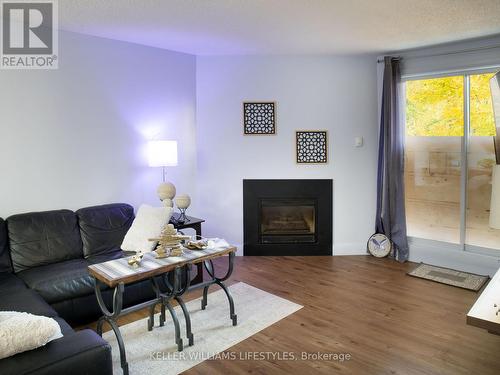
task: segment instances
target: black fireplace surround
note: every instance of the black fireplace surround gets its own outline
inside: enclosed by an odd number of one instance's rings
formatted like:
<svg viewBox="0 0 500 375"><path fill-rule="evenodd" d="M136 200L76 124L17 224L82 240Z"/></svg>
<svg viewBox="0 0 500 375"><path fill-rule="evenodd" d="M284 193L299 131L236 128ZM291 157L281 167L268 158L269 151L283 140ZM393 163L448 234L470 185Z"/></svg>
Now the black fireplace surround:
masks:
<svg viewBox="0 0 500 375"><path fill-rule="evenodd" d="M332 255L332 231L333 227L332 208L333 181L329 179L282 179L280 180L243 180L244 238L244 255L253 256L287 256Z"/></svg>

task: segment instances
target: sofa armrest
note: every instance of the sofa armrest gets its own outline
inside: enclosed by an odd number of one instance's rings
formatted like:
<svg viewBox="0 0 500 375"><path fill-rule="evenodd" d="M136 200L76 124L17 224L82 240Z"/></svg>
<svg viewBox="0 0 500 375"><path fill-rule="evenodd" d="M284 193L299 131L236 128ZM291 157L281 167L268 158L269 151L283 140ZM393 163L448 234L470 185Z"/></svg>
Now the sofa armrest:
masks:
<svg viewBox="0 0 500 375"><path fill-rule="evenodd" d="M40 375L82 375L86 374L99 375L112 375L111 346L93 331L88 329L73 333L51 342L40 348L26 352L20 353L11 357L0 360L0 374L5 375L35 374Z"/></svg>

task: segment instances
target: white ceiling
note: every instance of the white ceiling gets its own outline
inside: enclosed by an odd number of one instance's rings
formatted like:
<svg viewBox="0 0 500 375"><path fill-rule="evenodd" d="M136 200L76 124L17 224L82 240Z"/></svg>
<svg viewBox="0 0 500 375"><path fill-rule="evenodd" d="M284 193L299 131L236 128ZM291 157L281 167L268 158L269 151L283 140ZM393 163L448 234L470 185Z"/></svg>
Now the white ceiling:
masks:
<svg viewBox="0 0 500 375"><path fill-rule="evenodd" d="M64 0L59 2L59 25L61 29L200 55L235 54L327 54L372 53L404 49L500 33L500 0Z"/></svg>

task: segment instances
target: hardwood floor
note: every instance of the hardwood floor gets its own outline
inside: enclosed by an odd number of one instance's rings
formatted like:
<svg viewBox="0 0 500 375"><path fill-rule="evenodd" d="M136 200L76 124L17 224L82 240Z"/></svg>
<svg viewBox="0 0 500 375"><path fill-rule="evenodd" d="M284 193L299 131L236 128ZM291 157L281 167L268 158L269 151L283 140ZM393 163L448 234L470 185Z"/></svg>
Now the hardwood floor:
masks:
<svg viewBox="0 0 500 375"><path fill-rule="evenodd" d="M208 360L188 370L185 374L238 374L242 373L263 374L310 374L314 373L373 374L500 374L500 337L466 325L466 314L478 296L474 292L407 276L406 272L415 265L410 263L400 264L389 259L382 260L367 256L343 256L339 257L237 257L235 270L230 283L241 281L305 306L304 308L229 349L232 353L266 351L272 352L347 353L352 357L349 361L303 360L286 361L282 360ZM145 317L145 311L122 317L121 325ZM186 301L201 294L197 291L187 296ZM245 307L236 305L237 310Z"/></svg>

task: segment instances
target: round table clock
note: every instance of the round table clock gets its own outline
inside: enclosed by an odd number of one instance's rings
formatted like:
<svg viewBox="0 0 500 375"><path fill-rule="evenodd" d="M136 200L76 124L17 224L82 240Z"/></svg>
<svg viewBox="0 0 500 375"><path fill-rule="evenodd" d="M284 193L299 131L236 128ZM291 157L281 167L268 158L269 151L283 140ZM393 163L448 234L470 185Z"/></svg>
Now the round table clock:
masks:
<svg viewBox="0 0 500 375"><path fill-rule="evenodd" d="M377 233L372 235L369 239L367 243L367 248L370 254L375 257L380 258L385 257L390 254L392 248L392 244L389 238L385 234Z"/></svg>

